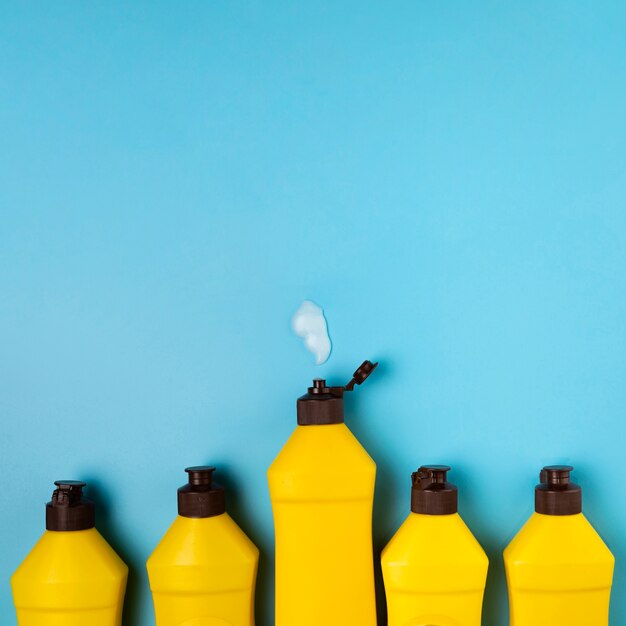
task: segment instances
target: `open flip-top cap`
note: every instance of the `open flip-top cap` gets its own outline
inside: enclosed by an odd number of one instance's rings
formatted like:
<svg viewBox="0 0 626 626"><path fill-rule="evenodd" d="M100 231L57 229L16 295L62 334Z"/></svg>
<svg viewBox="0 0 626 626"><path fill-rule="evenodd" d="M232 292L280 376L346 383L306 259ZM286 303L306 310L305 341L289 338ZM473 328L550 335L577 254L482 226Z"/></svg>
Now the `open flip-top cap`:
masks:
<svg viewBox="0 0 626 626"><path fill-rule="evenodd" d="M355 385L360 385L366 380L378 364L365 360L354 373L350 382L344 386L328 386L324 379L315 379L312 386L308 388L308 392L297 400L297 423L302 426L339 424L344 422L344 402L343 397L345 392L353 390Z"/></svg>

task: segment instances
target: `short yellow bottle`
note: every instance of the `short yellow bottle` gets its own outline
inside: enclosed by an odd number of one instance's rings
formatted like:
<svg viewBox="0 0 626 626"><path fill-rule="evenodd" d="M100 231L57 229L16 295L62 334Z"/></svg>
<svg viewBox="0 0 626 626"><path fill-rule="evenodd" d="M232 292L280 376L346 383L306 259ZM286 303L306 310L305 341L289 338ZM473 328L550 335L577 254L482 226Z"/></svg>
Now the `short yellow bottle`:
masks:
<svg viewBox="0 0 626 626"><path fill-rule="evenodd" d="M254 626L254 601L259 552L256 547L226 512L224 489L212 481L213 467L198 466L185 469L189 475L189 483L178 490L178 516L147 561L147 567L154 604L157 626Z"/></svg>
<svg viewBox="0 0 626 626"><path fill-rule="evenodd" d="M535 490L535 512L505 550L504 557L509 592L510 626L608 626L609 606L615 558L582 513L582 493L580 487L570 482L571 466L547 466L540 473L540 483Z"/></svg>
<svg viewBox="0 0 626 626"><path fill-rule="evenodd" d="M95 528L95 511L93 503L82 495L83 481L57 481L52 500L46 507L46 531L12 577L11 582L19 626L120 626L128 569Z"/></svg>
<svg viewBox="0 0 626 626"><path fill-rule="evenodd" d="M383 551L381 561L386 594L389 626L480 626L484 592L488 567L488 559L484 551L458 514L458 488L445 480L450 467L437 465L422 467L412 475L411 513Z"/></svg>
<svg viewBox="0 0 626 626"><path fill-rule="evenodd" d="M372 513L376 465L344 423L343 392L366 379L375 366L366 360L347 387L327 387L325 381L317 380L306 395L298 400L298 426L269 469L268 476L275 526L276 552L276 609L275 626L376 626L376 614L372 538Z"/></svg>

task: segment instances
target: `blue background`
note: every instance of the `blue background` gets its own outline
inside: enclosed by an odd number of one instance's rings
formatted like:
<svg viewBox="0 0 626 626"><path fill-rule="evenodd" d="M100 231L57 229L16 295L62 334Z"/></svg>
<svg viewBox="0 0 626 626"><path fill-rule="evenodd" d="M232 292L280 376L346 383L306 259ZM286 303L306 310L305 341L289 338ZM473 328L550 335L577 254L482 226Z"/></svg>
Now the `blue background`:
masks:
<svg viewBox="0 0 626 626"><path fill-rule="evenodd" d="M532 489L543 463L572 462L585 492L585 511L618 558L611 624L626 624L626 495L623 445L626 427L626 4L617 1L441 2L316 2L111 2L3 3L0 7L0 460L2 495L0 538L0 623L15 624L8 579L44 529L44 507L56 478L84 478L98 502L99 528L131 567L124 624L138 626L154 623L144 561L172 521L185 465L213 462L229 488L229 511L262 549L257 609L259 626L273 624L272 518L264 473L295 424L295 400L316 374L343 383L364 357L382 361L374 377L349 400L348 423L379 465L373 538L380 550L409 511L409 473L423 462L449 462L460 490L461 513L491 556L483 624L505 625L508 605L500 552L532 511ZM289 329L290 317L304 297L324 305L335 348L329 363L320 369Z"/></svg>

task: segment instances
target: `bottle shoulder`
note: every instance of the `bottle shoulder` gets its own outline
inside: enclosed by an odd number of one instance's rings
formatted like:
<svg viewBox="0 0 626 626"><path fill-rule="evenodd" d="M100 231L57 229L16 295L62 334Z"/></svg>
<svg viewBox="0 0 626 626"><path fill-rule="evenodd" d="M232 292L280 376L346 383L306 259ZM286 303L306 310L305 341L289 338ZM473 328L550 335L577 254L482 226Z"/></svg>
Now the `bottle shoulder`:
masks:
<svg viewBox="0 0 626 626"><path fill-rule="evenodd" d="M489 564L486 554L458 514L431 516L411 513L382 553L382 569L386 590L394 592L409 593L413 595L434 594L462 594L484 590Z"/></svg>
<svg viewBox="0 0 626 626"><path fill-rule="evenodd" d="M92 528L87 530L63 532L57 531L45 531L14 574L12 580L14 585L23 579L31 582L38 580L47 581L54 579L76 578L84 581L109 579L116 580L127 575L128 567L96 529Z"/></svg>
<svg viewBox="0 0 626 626"><path fill-rule="evenodd" d="M297 426L275 459L268 471L269 475L287 472L300 471L310 468L314 468L318 471L331 470L340 467L351 468L375 472L375 463L361 444L345 424Z"/></svg>
<svg viewBox="0 0 626 626"><path fill-rule="evenodd" d="M533 513L526 523L506 548L504 554L505 560L511 564L536 562L543 563L570 563L605 562L610 563L614 562L614 557L598 533L582 513L564 516L553 516Z"/></svg>
<svg viewBox="0 0 626 626"><path fill-rule="evenodd" d="M206 518L187 518L178 515L151 555L148 560L148 568L153 564L161 566L168 565L176 566L185 565L211 566L217 562L223 561L255 564L258 559L259 550L243 531L226 512L220 515Z"/></svg>
<svg viewBox="0 0 626 626"><path fill-rule="evenodd" d="M410 513L404 522L385 548L382 555L383 562L409 563L414 564L420 568L431 563L439 565L443 563L470 564L487 567L488 559L484 550L458 513L447 515L426 515Z"/></svg>
<svg viewBox="0 0 626 626"><path fill-rule="evenodd" d="M344 423L332 425L298 426L267 471L270 495L273 502L328 502L373 501L376 472L376 464Z"/></svg>

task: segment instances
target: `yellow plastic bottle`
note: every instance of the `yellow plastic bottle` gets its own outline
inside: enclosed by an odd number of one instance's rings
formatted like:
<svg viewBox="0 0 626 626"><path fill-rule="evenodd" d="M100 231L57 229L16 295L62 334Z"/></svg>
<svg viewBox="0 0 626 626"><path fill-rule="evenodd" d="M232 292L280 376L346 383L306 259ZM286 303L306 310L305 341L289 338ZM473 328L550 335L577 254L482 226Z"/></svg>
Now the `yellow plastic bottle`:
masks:
<svg viewBox="0 0 626 626"><path fill-rule="evenodd" d="M456 487L446 481L449 466L431 465L422 467L412 475L411 513L383 551L381 561L386 594L389 626L480 626L484 593L489 559L458 513L458 492Z"/></svg>
<svg viewBox="0 0 626 626"><path fill-rule="evenodd" d="M178 490L178 516L147 561L147 568L153 597L157 626L254 626L254 598L259 552L256 547L226 512L224 489L211 480L215 467L188 467L189 483Z"/></svg>
<svg viewBox="0 0 626 626"><path fill-rule="evenodd" d="M128 571L127 567L95 528L95 516L94 503L81 495L85 482L73 481L57 481L52 500L46 507L46 531L12 577L11 582L19 626L120 626Z"/></svg>
<svg viewBox="0 0 626 626"><path fill-rule="evenodd" d="M504 552L504 557L509 593L511 626L607 626L614 565L614 557L597 533L582 514L582 493L580 487L570 482L571 466L547 466L540 473L540 482L535 491L535 512Z"/></svg>
<svg viewBox="0 0 626 626"><path fill-rule="evenodd" d="M308 393L297 400L298 426L268 470L268 478L275 525L276 553L276 609L275 626L376 626L376 615L372 539L372 511L376 468L375 463L344 424L343 392L363 382L376 365L366 361L355 373L353 380L345 387L327 387L324 380L316 380Z"/></svg>

